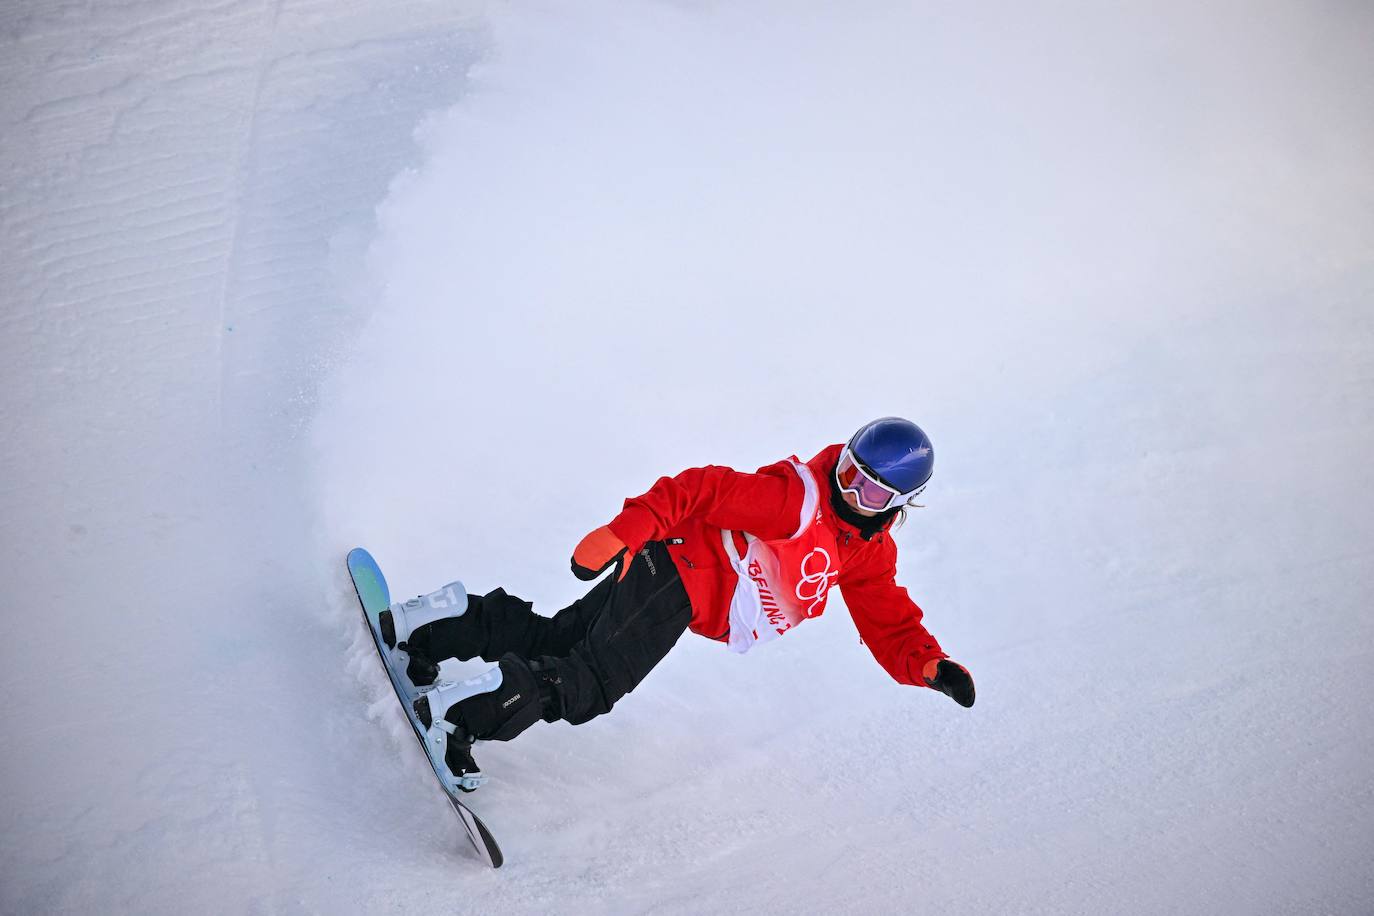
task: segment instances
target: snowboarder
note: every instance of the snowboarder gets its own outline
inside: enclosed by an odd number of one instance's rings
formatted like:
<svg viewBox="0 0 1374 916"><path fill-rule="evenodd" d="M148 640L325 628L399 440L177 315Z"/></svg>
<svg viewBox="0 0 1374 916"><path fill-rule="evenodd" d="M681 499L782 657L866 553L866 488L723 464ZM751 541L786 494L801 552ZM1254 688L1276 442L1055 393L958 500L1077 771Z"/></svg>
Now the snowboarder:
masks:
<svg viewBox="0 0 1374 916"><path fill-rule="evenodd" d="M908 420L887 416L864 425L844 444L830 445L804 464L793 457L745 474L719 465L695 468L658 480L646 494L626 500L620 514L582 539L572 554L572 572L587 581L617 566L585 596L551 618L533 613L532 605L499 588L483 596L467 596L460 582L382 612L380 622L385 643L408 653L407 674L415 685L434 685L440 660L481 658L498 665L467 682L440 682L415 701L415 711L427 729L436 719L448 734L445 761L456 778L479 773L470 749L474 740L510 740L540 719L580 724L606 712L650 673L687 629L741 652L779 637L803 620L821 615L831 588L839 585L860 635L880 665L899 683L934 688L966 707L973 706L976 690L968 670L950 660L922 623L923 612L894 580L897 551L889 530L926 485L933 471L933 450L925 432Z"/></svg>

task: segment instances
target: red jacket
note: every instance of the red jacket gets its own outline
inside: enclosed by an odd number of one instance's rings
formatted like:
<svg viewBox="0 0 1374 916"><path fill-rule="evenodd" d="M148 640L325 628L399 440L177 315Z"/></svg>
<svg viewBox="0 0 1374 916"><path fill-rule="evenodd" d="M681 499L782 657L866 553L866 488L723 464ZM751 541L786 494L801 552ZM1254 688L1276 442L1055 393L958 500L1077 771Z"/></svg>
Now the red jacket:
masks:
<svg viewBox="0 0 1374 916"><path fill-rule="evenodd" d="M750 474L719 466L687 469L674 477L661 477L646 494L626 500L622 511L608 526L634 552L648 540L663 540L678 569L693 608L690 630L718 641L728 638L730 602L739 578L726 555L720 530L732 530L740 553L747 549L739 531L767 540L790 538L795 531L804 496L804 484L786 459ZM842 447L832 444L806 463L822 487L823 522L835 535L840 552L838 584L861 637L881 666L899 683L923 686L922 667L930 660L948 657L922 623L923 612L895 580L896 547L886 529L865 542L856 529L837 516L830 504L829 488L833 486L833 471Z"/></svg>

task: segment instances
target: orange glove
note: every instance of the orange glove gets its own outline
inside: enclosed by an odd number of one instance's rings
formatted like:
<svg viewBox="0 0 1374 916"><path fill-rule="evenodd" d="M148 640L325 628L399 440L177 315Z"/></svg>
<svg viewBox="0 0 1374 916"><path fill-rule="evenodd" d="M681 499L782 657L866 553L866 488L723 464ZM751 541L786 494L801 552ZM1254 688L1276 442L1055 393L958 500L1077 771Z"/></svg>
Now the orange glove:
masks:
<svg viewBox="0 0 1374 916"><path fill-rule="evenodd" d="M571 561L572 572L581 580L593 580L618 560L623 560L617 579L623 579L630 565L628 559L630 555L626 544L615 535L608 526L602 526L585 536L575 548Z"/></svg>

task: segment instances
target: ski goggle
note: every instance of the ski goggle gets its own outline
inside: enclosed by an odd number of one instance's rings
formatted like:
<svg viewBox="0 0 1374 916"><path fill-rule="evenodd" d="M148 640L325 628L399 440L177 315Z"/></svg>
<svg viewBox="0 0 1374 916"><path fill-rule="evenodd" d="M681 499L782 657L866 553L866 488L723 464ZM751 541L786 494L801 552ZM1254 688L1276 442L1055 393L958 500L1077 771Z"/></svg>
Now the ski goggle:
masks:
<svg viewBox="0 0 1374 916"><path fill-rule="evenodd" d="M852 493L861 507L872 512L882 512L901 504L925 490L925 483L909 492L900 492L881 481L876 474L856 459L847 445L842 453L836 468L836 479L842 492Z"/></svg>

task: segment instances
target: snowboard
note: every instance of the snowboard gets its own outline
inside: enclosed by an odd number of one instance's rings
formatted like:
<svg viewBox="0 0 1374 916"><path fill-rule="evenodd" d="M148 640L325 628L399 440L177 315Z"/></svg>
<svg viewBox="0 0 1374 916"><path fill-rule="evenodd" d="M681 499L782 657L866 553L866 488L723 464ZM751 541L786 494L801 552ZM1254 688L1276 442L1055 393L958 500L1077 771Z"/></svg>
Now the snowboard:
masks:
<svg viewBox="0 0 1374 916"><path fill-rule="evenodd" d="M442 758L437 762L427 751L425 730L415 714L412 704L419 692L409 681L404 672L393 669L391 652L383 641L379 627L379 614L391 605L387 583L377 563L365 549L355 547L347 556L347 567L362 608L364 620L382 663L419 745L434 773L435 778L464 827L477 854L487 865L498 869L503 863L503 855L495 839L484 823L445 783L437 768L443 765Z"/></svg>

